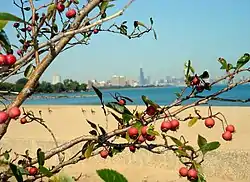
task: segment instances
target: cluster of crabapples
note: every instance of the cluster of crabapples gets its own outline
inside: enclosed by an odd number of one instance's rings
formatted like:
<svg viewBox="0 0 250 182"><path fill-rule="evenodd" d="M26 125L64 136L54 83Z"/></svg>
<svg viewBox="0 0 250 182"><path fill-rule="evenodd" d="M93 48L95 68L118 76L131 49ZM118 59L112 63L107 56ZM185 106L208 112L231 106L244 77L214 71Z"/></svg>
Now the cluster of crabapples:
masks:
<svg viewBox="0 0 250 182"><path fill-rule="evenodd" d="M76 17L77 13L76 9L70 7L71 4L78 4L78 0L72 0L68 1L64 0L58 0L57 4L55 4L55 8L61 15L65 10L67 6L67 10L65 14L65 15L68 20L70 20ZM17 38L20 38L21 33L21 32L26 34L26 33L30 34L34 25L32 24L26 24L26 26L20 27L20 23L19 22L15 22L13 25L13 27L17 30L18 34L17 33ZM22 40L22 48L18 49L16 53L20 56L24 56L23 55L28 49L28 48L32 46L32 40ZM45 22L46 16L45 12L44 14L43 12L40 18L39 13L36 13L35 16L35 21L38 22L38 20L42 21L43 18ZM95 34L99 33L99 29L96 29L96 28L91 31ZM1 64L1 59L0 57L0 66ZM13 64L15 63L10 62ZM23 37L23 36L21 37L22 39ZM39 23L34 23L37 24Z"/></svg>
<svg viewBox="0 0 250 182"><path fill-rule="evenodd" d="M198 173L196 169L192 168L188 169L187 167L181 167L179 170L179 175L182 177L188 177L186 178L190 181L196 180L198 177Z"/></svg>
<svg viewBox="0 0 250 182"><path fill-rule="evenodd" d="M77 13L75 9L74 8L70 8L66 11L65 16L69 19L75 18L75 17ZM62 13L65 9L65 4L64 6L65 0L61 0L57 3L56 8L59 13ZM95 34L96 34L100 31L98 29L94 29L93 32ZM70 3L75 3L75 0L70 0Z"/></svg>
<svg viewBox="0 0 250 182"><path fill-rule="evenodd" d="M156 139L155 135L150 135L148 132L149 127L147 125L140 127L140 133L138 128L131 126L127 131L128 136L135 141L134 143L142 144L143 142L148 141L153 141ZM175 131L179 128L179 121L176 119L172 119L174 120L167 121L163 121L161 125L161 131L163 132L167 132L168 130ZM146 110L146 114L150 116L151 116L155 115L156 111L156 108L152 106L148 106ZM100 152L100 156L103 158L107 158L109 151L105 148ZM136 146L132 144L129 146L129 150L134 153L136 150ZM124 99L120 99L118 103L122 105L123 105L126 103Z"/></svg>
<svg viewBox="0 0 250 182"><path fill-rule="evenodd" d="M5 122L9 119L16 119L14 120L18 119L21 114L21 112L19 108L15 106L10 108L6 111L0 111L0 124L2 124L7 123ZM21 118L20 121L21 124L26 124L28 122L26 118L26 116L25 116Z"/></svg>
<svg viewBox="0 0 250 182"><path fill-rule="evenodd" d="M0 111L0 124L4 124L9 118L12 119L17 119L21 114L21 112L19 108L17 107L12 107L6 111Z"/></svg>
<svg viewBox="0 0 250 182"><path fill-rule="evenodd" d="M128 136L135 141L134 143L140 144L146 141L152 141L156 140L154 135L149 135L148 132L148 126L142 126L139 133L138 128L131 126L127 131ZM164 120L161 124L160 128L162 132L173 131L177 131L177 129L179 129L180 122L176 119L171 119L166 121L165 118ZM198 172L195 168L191 167L189 168L185 166L186 167L181 167L179 170L179 175L182 177L186 177L190 181L196 180L198 177ZM229 141L232 140L232 135L235 131L235 129L234 125L227 125L225 129L225 131L222 135L222 137L225 141ZM212 128L215 124L215 120L211 117L207 117L209 118L206 118L204 123L207 128ZM150 116L151 116L155 115L156 111L155 107L151 106L148 106L146 110L146 114ZM107 158L109 154L109 149L105 148L101 151L100 150L100 155L103 159ZM130 145L129 144L129 149L131 152L135 152L136 148L134 144ZM117 102L121 105L125 105L126 103L125 99L121 99Z"/></svg>
<svg viewBox="0 0 250 182"><path fill-rule="evenodd" d="M227 125L224 132L222 134L222 138L226 141L231 141L232 139L232 135L235 131L235 129L234 125L230 125L232 124L228 125ZM209 118L205 119L205 126L209 128L213 128L214 124L215 126L215 120L211 117L207 117Z"/></svg>
<svg viewBox="0 0 250 182"><path fill-rule="evenodd" d="M205 88L202 82L201 83L201 79L196 75L194 76L193 77L193 78L191 82L191 84L193 87L194 85L197 92L202 92Z"/></svg>
<svg viewBox="0 0 250 182"><path fill-rule="evenodd" d="M11 66L15 64L16 62L16 58L13 54L9 53L5 55L4 54L0 54L0 66Z"/></svg>

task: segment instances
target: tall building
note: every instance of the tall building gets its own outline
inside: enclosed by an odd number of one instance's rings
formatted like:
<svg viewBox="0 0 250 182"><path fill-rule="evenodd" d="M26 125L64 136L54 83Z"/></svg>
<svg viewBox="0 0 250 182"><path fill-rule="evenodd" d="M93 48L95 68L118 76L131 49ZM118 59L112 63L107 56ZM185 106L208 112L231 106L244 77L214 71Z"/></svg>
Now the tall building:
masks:
<svg viewBox="0 0 250 182"><path fill-rule="evenodd" d="M56 84L61 82L61 76L57 74L55 74L54 76L53 74L52 83L52 84Z"/></svg>
<svg viewBox="0 0 250 182"><path fill-rule="evenodd" d="M114 86L119 86L119 76L115 75L113 75L111 79L111 85Z"/></svg>
<svg viewBox="0 0 250 182"><path fill-rule="evenodd" d="M123 87L127 85L126 77L124 76L120 76L119 79L119 86L122 86Z"/></svg>
<svg viewBox="0 0 250 182"><path fill-rule="evenodd" d="M150 85L151 83L151 77L149 75L147 78L147 84Z"/></svg>
<svg viewBox="0 0 250 182"><path fill-rule="evenodd" d="M121 76L113 75L111 79L111 85L114 86L122 86L122 87L126 85L127 81L126 83L126 77L125 76Z"/></svg>
<svg viewBox="0 0 250 182"><path fill-rule="evenodd" d="M145 85L145 81L143 69L141 67L140 69L140 73L139 80L139 84L140 86L144 86Z"/></svg>

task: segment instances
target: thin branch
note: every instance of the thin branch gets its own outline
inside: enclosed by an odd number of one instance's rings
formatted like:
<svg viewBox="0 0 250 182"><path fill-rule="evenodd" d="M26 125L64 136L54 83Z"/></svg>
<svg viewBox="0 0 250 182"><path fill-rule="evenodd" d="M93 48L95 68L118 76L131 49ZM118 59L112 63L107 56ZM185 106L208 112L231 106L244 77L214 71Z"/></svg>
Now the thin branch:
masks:
<svg viewBox="0 0 250 182"><path fill-rule="evenodd" d="M103 19L97 21L90 25L77 29L68 31L69 32L62 32L48 41L39 45L39 49L47 46L58 41L64 37L71 36L79 33L83 33L94 27L103 23L109 21L122 15L128 7L134 0L131 0L123 9L114 14Z"/></svg>
<svg viewBox="0 0 250 182"><path fill-rule="evenodd" d="M245 103L250 102L250 98L246 99L231 99L225 98L216 97L209 99L212 100L222 101L231 102L238 102ZM207 96L199 96L197 95L193 98L204 98Z"/></svg>
<svg viewBox="0 0 250 182"><path fill-rule="evenodd" d="M28 81L20 93L15 100L9 107L18 106L19 106L33 93L37 83L43 73L52 62L55 58L73 37L73 35L69 35L69 36L62 38L57 45L54 50L50 51L43 59L36 68L35 70L30 77ZM102 0L93 0L87 4L81 11L80 15L75 18L74 22L71 27L72 28L77 29L80 24L78 24L78 22L82 22L83 20L89 12L93 10L101 1ZM8 119L5 123L0 126L0 139L2 139L2 138L6 132L10 121L10 119ZM50 45L52 45L51 42Z"/></svg>
<svg viewBox="0 0 250 182"><path fill-rule="evenodd" d="M29 0L30 5L32 12L32 30L34 45L35 55L36 65L38 65L40 61L39 58L39 54L37 48L38 47L37 44L36 28L35 23L36 25L36 19L35 21L36 16L36 12L33 2L33 0Z"/></svg>
<svg viewBox="0 0 250 182"><path fill-rule="evenodd" d="M41 120L40 118L36 118L35 121L37 122L45 128L51 135L53 139L56 146L57 147L59 147L58 143L54 134L50 128L42 121ZM64 157L59 154L61 153L56 154L58 155L59 162L62 163L64 159ZM32 117L31 119L33 119Z"/></svg>

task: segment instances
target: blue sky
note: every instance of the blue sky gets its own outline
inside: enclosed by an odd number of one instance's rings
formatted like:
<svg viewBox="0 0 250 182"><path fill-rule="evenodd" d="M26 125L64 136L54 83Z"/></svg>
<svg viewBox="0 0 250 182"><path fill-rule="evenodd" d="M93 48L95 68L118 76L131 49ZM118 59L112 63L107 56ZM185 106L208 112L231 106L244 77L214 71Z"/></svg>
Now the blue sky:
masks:
<svg viewBox="0 0 250 182"><path fill-rule="evenodd" d="M128 20L128 25L133 26L133 21L138 20L147 23L152 16L154 20L154 27L158 35L158 41L154 40L152 33L146 35L139 39L130 40L122 36L112 34L103 32L93 37L89 46L79 46L69 50L57 57L41 79L51 81L53 74L58 72L63 78L71 78L80 81L85 81L89 79L106 80L110 78L113 74L124 75L132 79L137 79L139 74L139 69L142 64L146 76L150 75L152 79L158 79L170 75L179 77L183 75L183 68L184 62L190 59L198 72L202 72L204 69L209 70L211 75L216 76L222 74L219 68L218 57L223 57L231 62L235 62L239 57L250 49L250 26L249 21L250 13L249 9L250 5L250 0L244 0L239 1L231 0L211 0L207 1L197 0L136 0L123 16L103 25L108 27L111 23L115 22L119 23L124 20ZM6 11L19 15L21 14L12 4L12 0L4 0L4 4L0 5L0 12ZM15 32L10 22L6 30L10 37L11 41L15 42ZM114 10L117 10L125 4L128 0L120 0ZM40 1L45 3L45 0Z"/></svg>

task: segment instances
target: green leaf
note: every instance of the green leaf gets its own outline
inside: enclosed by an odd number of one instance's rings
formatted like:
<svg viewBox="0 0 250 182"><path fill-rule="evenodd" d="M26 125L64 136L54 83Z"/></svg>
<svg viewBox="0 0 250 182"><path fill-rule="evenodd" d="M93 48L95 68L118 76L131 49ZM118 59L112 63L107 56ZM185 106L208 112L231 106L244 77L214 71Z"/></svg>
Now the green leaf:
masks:
<svg viewBox="0 0 250 182"><path fill-rule="evenodd" d="M106 182L128 182L128 180L121 174L114 170L110 169L100 169L102 170L98 170L96 171L100 178L104 180Z"/></svg>
<svg viewBox="0 0 250 182"><path fill-rule="evenodd" d="M10 160L9 159L10 156L8 151L5 151L3 155L6 160Z"/></svg>
<svg viewBox="0 0 250 182"><path fill-rule="evenodd" d="M18 167L19 170L22 175L28 175L29 174L28 170L25 169L21 167Z"/></svg>
<svg viewBox="0 0 250 182"><path fill-rule="evenodd" d="M129 114L124 113L123 115L122 113L122 116L124 123L121 124L127 123L125 124L129 124L129 122L132 118L133 120L133 116Z"/></svg>
<svg viewBox="0 0 250 182"><path fill-rule="evenodd" d="M137 23L138 25L143 27L147 29L147 28L144 23L137 21Z"/></svg>
<svg viewBox="0 0 250 182"><path fill-rule="evenodd" d="M242 67L247 63L248 63L250 59L250 55L247 53L245 53L237 62L236 69L238 69Z"/></svg>
<svg viewBox="0 0 250 182"><path fill-rule="evenodd" d="M92 85L92 87L95 92L99 98L101 102L103 102L103 98L102 93L99 89Z"/></svg>
<svg viewBox="0 0 250 182"><path fill-rule="evenodd" d="M160 134L156 131L153 129L151 129L150 126L147 130L147 134L154 136L160 136Z"/></svg>
<svg viewBox="0 0 250 182"><path fill-rule="evenodd" d="M134 125L133 123L133 127L137 128L139 132L140 135L141 129L143 127L143 123L142 125L141 121L137 121Z"/></svg>
<svg viewBox="0 0 250 182"><path fill-rule="evenodd" d="M156 108L160 108L160 106L152 101L153 100L149 100L148 97L147 97L144 95L142 95L142 99L146 106L150 105Z"/></svg>
<svg viewBox="0 0 250 182"><path fill-rule="evenodd" d="M234 68L232 64L230 63L228 63L226 69L226 71L229 71Z"/></svg>
<svg viewBox="0 0 250 182"><path fill-rule="evenodd" d="M126 147L116 147L114 146L111 151L113 155L115 155L122 152L125 148Z"/></svg>
<svg viewBox="0 0 250 182"><path fill-rule="evenodd" d="M10 163L9 165L11 170L17 181L18 182L23 182L23 178L21 173L17 166L14 164Z"/></svg>
<svg viewBox="0 0 250 182"><path fill-rule="evenodd" d="M0 166L4 166L2 167L7 166L9 165L9 162L5 160L0 158Z"/></svg>
<svg viewBox="0 0 250 182"><path fill-rule="evenodd" d="M112 112L111 111L112 116L122 125L124 124L123 121L123 119L119 117L115 114ZM125 116L126 117L127 117L127 115ZM123 117L124 117L124 116L123 116Z"/></svg>
<svg viewBox="0 0 250 182"><path fill-rule="evenodd" d="M192 151L195 151L193 147L189 145L186 145L182 147L184 148L184 149Z"/></svg>
<svg viewBox="0 0 250 182"><path fill-rule="evenodd" d="M174 137L170 136L167 137L171 138L172 141L178 146L183 146L183 143L181 141Z"/></svg>
<svg viewBox="0 0 250 182"><path fill-rule="evenodd" d="M53 173L46 168L46 167L39 165L39 172L43 174L48 177L54 176L53 175Z"/></svg>
<svg viewBox="0 0 250 182"><path fill-rule="evenodd" d="M105 12L109 3L109 1L103 1L101 4L100 8L100 12L103 13Z"/></svg>
<svg viewBox="0 0 250 182"><path fill-rule="evenodd" d="M207 144L207 140L203 137L200 135L198 135L198 142L197 140L198 145L200 148L200 149L205 145Z"/></svg>
<svg viewBox="0 0 250 182"><path fill-rule="evenodd" d="M26 11L30 11L32 9L29 7L25 7L24 10Z"/></svg>
<svg viewBox="0 0 250 182"><path fill-rule="evenodd" d="M125 25L121 25L120 28L120 33L126 35L127 35L127 29Z"/></svg>
<svg viewBox="0 0 250 182"><path fill-rule="evenodd" d="M27 78L29 78L31 74L32 74L35 69L35 66L33 64L29 64L31 65L27 66L24 72L24 76Z"/></svg>
<svg viewBox="0 0 250 182"><path fill-rule="evenodd" d="M39 166L43 166L45 162L45 153L41 151L43 150L39 149L37 150L37 154L38 162Z"/></svg>
<svg viewBox="0 0 250 182"><path fill-rule="evenodd" d="M98 126L101 131L102 135L106 135L107 133L104 128L99 125Z"/></svg>
<svg viewBox="0 0 250 182"><path fill-rule="evenodd" d="M11 21L20 22L24 22L23 19L20 18L12 14L4 12L0 12L0 20Z"/></svg>
<svg viewBox="0 0 250 182"><path fill-rule="evenodd" d="M58 31L58 25L54 23L52 27L55 32L57 33Z"/></svg>
<svg viewBox="0 0 250 182"><path fill-rule="evenodd" d="M49 180L49 182L74 182L77 180L73 179L75 178L63 173L58 173L60 174L54 175Z"/></svg>
<svg viewBox="0 0 250 182"><path fill-rule="evenodd" d="M220 69L226 69L227 67L227 61L223 58L219 58L218 60L221 64L222 65Z"/></svg>
<svg viewBox="0 0 250 182"><path fill-rule="evenodd" d="M200 173L198 173L198 181L196 182L207 182L204 176L205 175L203 175Z"/></svg>
<svg viewBox="0 0 250 182"><path fill-rule="evenodd" d="M92 151L93 153L94 143L93 142L88 145L87 149L84 154L85 158L87 158L91 157Z"/></svg>
<svg viewBox="0 0 250 182"><path fill-rule="evenodd" d="M97 125L96 124L92 122L87 119L86 120L87 122L93 129L98 130L97 127Z"/></svg>
<svg viewBox="0 0 250 182"><path fill-rule="evenodd" d="M186 151L181 150L176 150L176 154L177 152L180 157L185 157L189 155L185 152Z"/></svg>
<svg viewBox="0 0 250 182"><path fill-rule="evenodd" d="M10 50L11 48L11 46L8 38L4 30L0 30L0 45L4 48L6 52Z"/></svg>
<svg viewBox="0 0 250 182"><path fill-rule="evenodd" d="M204 71L199 77L203 79L205 79L209 78L209 74L208 71Z"/></svg>
<svg viewBox="0 0 250 182"><path fill-rule="evenodd" d="M121 105L115 102L108 102L110 103L106 104L106 106L112 109L121 114L125 114L125 113L129 115L134 115L123 105Z"/></svg>
<svg viewBox="0 0 250 182"><path fill-rule="evenodd" d="M204 85L204 89L209 90L213 89L212 88L212 85L211 87L210 83L205 83Z"/></svg>
<svg viewBox="0 0 250 182"><path fill-rule="evenodd" d="M99 98L101 102L103 111L105 115L107 114L105 108L104 109L104 104L102 94L103 93L92 84L92 87Z"/></svg>
<svg viewBox="0 0 250 182"><path fill-rule="evenodd" d="M109 8L114 7L116 5L114 4L109 4L106 9Z"/></svg>
<svg viewBox="0 0 250 182"><path fill-rule="evenodd" d="M218 142L211 142L209 143L208 143L204 145L201 147L201 152L202 150L203 154L207 153L207 152L215 150L220 147L220 143Z"/></svg>
<svg viewBox="0 0 250 182"><path fill-rule="evenodd" d="M89 133L92 135L97 136L98 134L96 130L91 130Z"/></svg>
<svg viewBox="0 0 250 182"><path fill-rule="evenodd" d="M126 132L126 136L125 137L128 142L130 142L131 138L129 137L128 132Z"/></svg>
<svg viewBox="0 0 250 182"><path fill-rule="evenodd" d="M71 1L67 1L64 3L65 7L66 8L67 8L71 5Z"/></svg>
<svg viewBox="0 0 250 182"><path fill-rule="evenodd" d="M1 30L7 25L8 21L6 20L0 20L0 30Z"/></svg>
<svg viewBox="0 0 250 182"><path fill-rule="evenodd" d="M193 117L188 123L188 127L192 127L198 120L198 118L197 117Z"/></svg>
<svg viewBox="0 0 250 182"><path fill-rule="evenodd" d="M52 18L54 10L56 9L56 5L54 4L52 4L48 6L47 11L47 17L48 21Z"/></svg>
<svg viewBox="0 0 250 182"><path fill-rule="evenodd" d="M195 72L194 68L191 66L191 61L189 60L185 63L184 67L186 79L189 75L190 77L190 70L193 75Z"/></svg>
<svg viewBox="0 0 250 182"><path fill-rule="evenodd" d="M194 167L198 172L198 179L193 182L206 182L205 175L204 177L203 170L201 164L198 163L194 161L192 162L194 166Z"/></svg>

